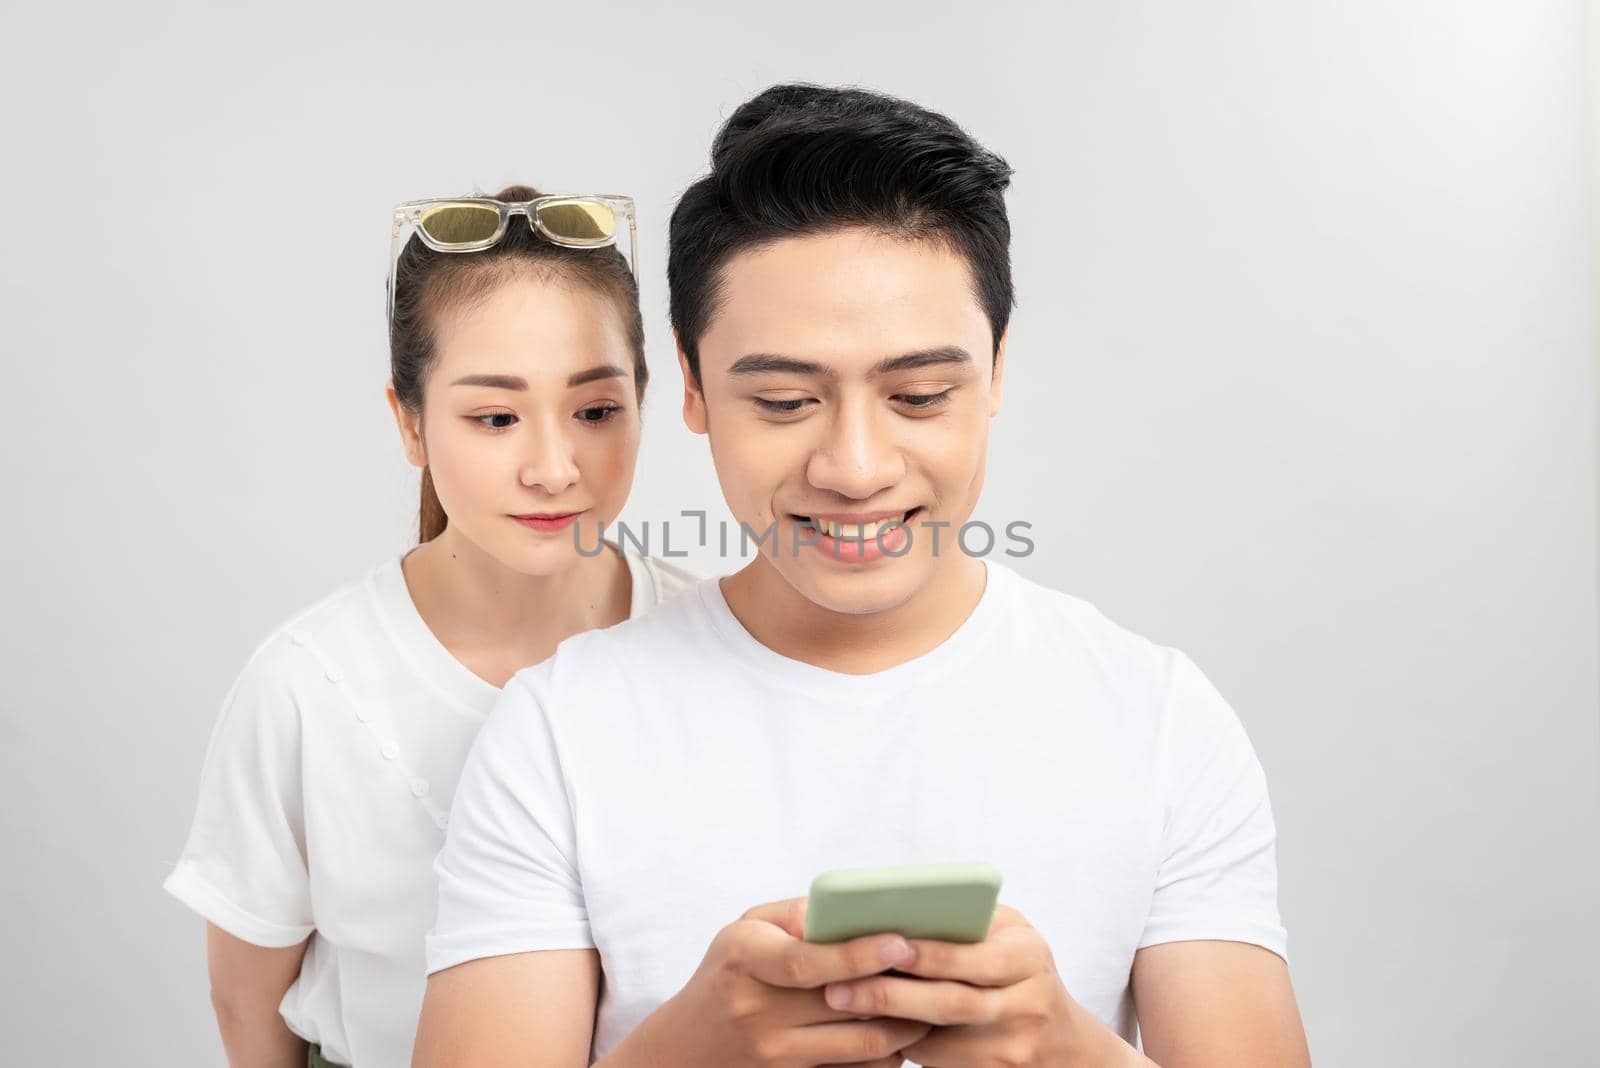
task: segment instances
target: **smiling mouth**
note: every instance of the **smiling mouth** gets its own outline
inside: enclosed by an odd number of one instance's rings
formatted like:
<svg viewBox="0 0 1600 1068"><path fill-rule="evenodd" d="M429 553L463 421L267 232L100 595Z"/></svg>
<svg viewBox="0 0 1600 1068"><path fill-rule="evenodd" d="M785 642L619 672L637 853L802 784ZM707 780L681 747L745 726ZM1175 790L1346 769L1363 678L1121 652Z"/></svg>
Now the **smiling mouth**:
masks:
<svg viewBox="0 0 1600 1068"><path fill-rule="evenodd" d="M826 517L814 517L796 514L791 517L797 522L811 527L828 538L870 541L876 538L881 530L899 525L907 525L924 510L920 505L906 512L884 516L868 521L847 521Z"/></svg>

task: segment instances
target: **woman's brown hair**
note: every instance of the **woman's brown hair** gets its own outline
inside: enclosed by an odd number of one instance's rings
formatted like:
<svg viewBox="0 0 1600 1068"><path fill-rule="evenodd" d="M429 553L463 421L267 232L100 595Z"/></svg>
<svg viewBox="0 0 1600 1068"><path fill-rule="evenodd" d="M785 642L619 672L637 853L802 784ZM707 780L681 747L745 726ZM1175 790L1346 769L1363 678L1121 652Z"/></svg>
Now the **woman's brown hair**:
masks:
<svg viewBox="0 0 1600 1068"><path fill-rule="evenodd" d="M422 415L425 382L436 355L437 326L443 311L481 297L530 267L587 287L615 301L633 353L636 391L641 400L648 380L637 281L617 247L588 250L557 245L536 234L522 217L513 217L502 240L490 248L472 253L435 252L413 234L402 249L395 271L393 313L389 326L392 382L399 402L410 411ZM428 542L443 532L448 520L435 491L430 470L425 466L421 474L419 542ZM503 202L528 201L543 194L530 187L513 184L492 197Z"/></svg>

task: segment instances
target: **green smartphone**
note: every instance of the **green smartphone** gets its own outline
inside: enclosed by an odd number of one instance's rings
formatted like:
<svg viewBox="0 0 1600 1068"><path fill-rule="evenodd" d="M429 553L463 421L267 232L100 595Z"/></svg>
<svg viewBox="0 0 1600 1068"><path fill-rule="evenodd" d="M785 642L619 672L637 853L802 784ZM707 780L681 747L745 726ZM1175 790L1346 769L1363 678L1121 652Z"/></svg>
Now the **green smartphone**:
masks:
<svg viewBox="0 0 1600 1068"><path fill-rule="evenodd" d="M895 932L907 937L965 943L983 941L994 916L1002 875L993 864L979 862L831 870L816 877L811 885L805 923L805 941L829 944L878 933Z"/></svg>

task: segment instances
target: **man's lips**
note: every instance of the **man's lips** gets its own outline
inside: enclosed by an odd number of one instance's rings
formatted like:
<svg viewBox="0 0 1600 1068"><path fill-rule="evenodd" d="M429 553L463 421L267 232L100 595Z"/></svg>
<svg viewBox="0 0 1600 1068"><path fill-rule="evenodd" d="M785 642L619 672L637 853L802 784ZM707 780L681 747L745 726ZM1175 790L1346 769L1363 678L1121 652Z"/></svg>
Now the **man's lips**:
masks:
<svg viewBox="0 0 1600 1068"><path fill-rule="evenodd" d="M816 540L805 542L826 558L840 564L868 564L888 558L898 558L909 548L910 522L924 510L919 505L906 511L884 511L853 513L821 513L811 516L793 515L793 519L817 532Z"/></svg>
<svg viewBox="0 0 1600 1068"><path fill-rule="evenodd" d="M908 510L897 510L866 513L831 513L821 512L799 517L803 519L822 520L835 523L860 525L887 519L899 519L908 515Z"/></svg>
<svg viewBox="0 0 1600 1068"><path fill-rule="evenodd" d="M798 522L816 525L823 523L837 526L842 525L860 526L887 520L901 520L908 522L923 511L922 506L916 506L909 509L855 513L842 513L818 512L809 514L791 513L790 518Z"/></svg>

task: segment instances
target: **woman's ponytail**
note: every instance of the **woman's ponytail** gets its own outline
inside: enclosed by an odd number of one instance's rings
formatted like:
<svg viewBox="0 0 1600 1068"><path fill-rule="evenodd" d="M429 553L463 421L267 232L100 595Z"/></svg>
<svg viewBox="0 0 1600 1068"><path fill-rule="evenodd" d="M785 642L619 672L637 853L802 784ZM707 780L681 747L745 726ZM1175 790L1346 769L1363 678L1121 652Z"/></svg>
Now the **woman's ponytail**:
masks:
<svg viewBox="0 0 1600 1068"><path fill-rule="evenodd" d="M419 544L431 541L444 531L448 518L438 498L433 482L430 469L424 465L421 475L419 519Z"/></svg>

